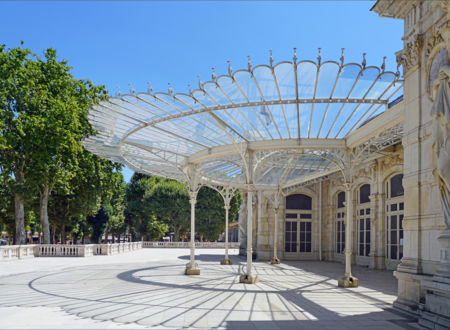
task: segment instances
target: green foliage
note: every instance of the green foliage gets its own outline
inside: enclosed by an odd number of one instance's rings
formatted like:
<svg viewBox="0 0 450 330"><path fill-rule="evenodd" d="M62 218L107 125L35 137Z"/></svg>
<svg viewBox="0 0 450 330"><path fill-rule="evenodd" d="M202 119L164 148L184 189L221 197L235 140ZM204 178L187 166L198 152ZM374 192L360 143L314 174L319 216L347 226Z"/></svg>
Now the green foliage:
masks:
<svg viewBox="0 0 450 330"><path fill-rule="evenodd" d="M215 190L208 187L202 187L199 191L197 198L196 211L196 231L200 237L206 240L211 241L217 240L222 232L225 230L225 216L224 201L221 195ZM241 202L241 197L239 193L232 198L230 203L229 218L229 224L236 218Z"/></svg>
<svg viewBox="0 0 450 330"><path fill-rule="evenodd" d="M65 60L59 61L55 50L50 48L44 51L44 60L27 50L20 47L6 50L4 46L0 46L0 123L0 160L2 177L8 181L14 193L24 197L26 189L34 185L40 194L40 216L44 231L44 239L47 243L49 238L47 207L49 197L55 187L61 190L68 189L72 179L78 171L79 157L84 152L81 142L83 137L94 133L87 120L88 107L93 103L106 98L106 91L103 86L94 86L90 81L75 79L70 72L70 68ZM16 219L16 224L21 226L20 219Z"/></svg>
<svg viewBox="0 0 450 330"><path fill-rule="evenodd" d="M160 222L155 221L154 213L146 211L144 197L148 191L150 191L154 185L164 179L144 175L136 172L132 177L129 184L127 185L126 194L125 222L131 235L132 235L134 239L140 239L150 237L154 237L154 239L160 239L168 229L163 230L165 227L160 226ZM157 236L156 233L160 233Z"/></svg>
<svg viewBox="0 0 450 330"><path fill-rule="evenodd" d="M157 220L161 221L169 226L169 229L174 231L176 241L180 235L184 234L190 229L190 210L189 197L186 188L183 184L173 180L165 179L155 184L144 196L144 211L155 216Z"/></svg>

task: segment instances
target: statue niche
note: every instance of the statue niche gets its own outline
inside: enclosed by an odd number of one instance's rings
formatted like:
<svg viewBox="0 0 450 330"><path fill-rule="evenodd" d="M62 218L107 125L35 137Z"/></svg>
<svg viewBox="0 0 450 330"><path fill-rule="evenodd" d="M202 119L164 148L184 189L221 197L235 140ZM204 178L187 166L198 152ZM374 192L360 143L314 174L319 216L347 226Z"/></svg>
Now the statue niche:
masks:
<svg viewBox="0 0 450 330"><path fill-rule="evenodd" d="M450 230L450 133L450 101L449 97L450 93L450 65L443 65L439 71L439 77L433 87L437 91L432 108L430 113L433 118L433 150L436 157L436 161L433 172L438 182L440 193L441 202L446 230Z"/></svg>

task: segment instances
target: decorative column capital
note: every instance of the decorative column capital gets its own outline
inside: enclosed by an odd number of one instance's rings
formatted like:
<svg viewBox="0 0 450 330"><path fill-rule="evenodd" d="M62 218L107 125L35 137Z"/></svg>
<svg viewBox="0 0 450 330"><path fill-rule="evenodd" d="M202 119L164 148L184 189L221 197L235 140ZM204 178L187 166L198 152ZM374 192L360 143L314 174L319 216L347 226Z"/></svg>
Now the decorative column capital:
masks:
<svg viewBox="0 0 450 330"><path fill-rule="evenodd" d="M396 59L398 66L402 65L403 67L404 73L406 73L412 69L416 66L420 64L421 60L420 58L422 47L423 49L424 39L423 34L416 34L411 41L406 43L403 50L396 52Z"/></svg>
<svg viewBox="0 0 450 330"><path fill-rule="evenodd" d="M197 198L198 190L196 191L189 191L190 203L192 204L196 204Z"/></svg>

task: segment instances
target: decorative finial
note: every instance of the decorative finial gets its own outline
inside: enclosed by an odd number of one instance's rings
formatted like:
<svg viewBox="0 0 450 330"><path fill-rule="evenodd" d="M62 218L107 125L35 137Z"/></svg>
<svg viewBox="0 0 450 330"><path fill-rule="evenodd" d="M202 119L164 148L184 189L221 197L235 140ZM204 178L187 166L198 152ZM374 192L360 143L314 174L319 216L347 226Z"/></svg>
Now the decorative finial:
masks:
<svg viewBox="0 0 450 330"><path fill-rule="evenodd" d="M171 95L172 95L173 91L174 92L170 82L168 84L169 88L168 86L168 94Z"/></svg>
<svg viewBox="0 0 450 330"><path fill-rule="evenodd" d="M366 57L365 59L366 53L361 54L363 55L362 66L364 70L366 66Z"/></svg>
<svg viewBox="0 0 450 330"><path fill-rule="evenodd" d="M147 82L147 90L148 94L151 94L153 90L153 89L150 82Z"/></svg>
<svg viewBox="0 0 450 330"><path fill-rule="evenodd" d="M231 77L232 73L232 69L230 60L227 61L228 65L228 73Z"/></svg>
<svg viewBox="0 0 450 330"><path fill-rule="evenodd" d="M190 84L188 84L189 91L189 95L193 96L192 95L193 93L192 92L192 88Z"/></svg>
<svg viewBox="0 0 450 330"><path fill-rule="evenodd" d="M385 70L385 64L386 56L383 57L383 62L381 66L382 72L386 71Z"/></svg>
<svg viewBox="0 0 450 330"><path fill-rule="evenodd" d="M272 50L269 50L270 56L269 60L271 68L273 66L273 62L274 62L272 54Z"/></svg>
<svg viewBox="0 0 450 330"><path fill-rule="evenodd" d="M215 69L216 68L212 67L212 76L211 74L212 81L215 81L216 79Z"/></svg>
<svg viewBox="0 0 450 330"><path fill-rule="evenodd" d="M196 76L198 77L198 83L199 89L202 89L202 84L200 75Z"/></svg>
<svg viewBox="0 0 450 330"><path fill-rule="evenodd" d="M294 47L293 50L294 50L293 61L295 63L296 63L298 58L297 59L296 49L298 48Z"/></svg>
<svg viewBox="0 0 450 330"><path fill-rule="evenodd" d="M317 61L319 66L321 63L321 58L322 60L321 53L321 47L318 47L318 52Z"/></svg>
<svg viewBox="0 0 450 330"><path fill-rule="evenodd" d="M250 55L246 56L248 57L248 71L251 71L252 65L251 60L251 56Z"/></svg>
<svg viewBox="0 0 450 330"><path fill-rule="evenodd" d="M122 95L121 91L119 86L116 86L116 95L115 93L116 97L121 97Z"/></svg>
<svg viewBox="0 0 450 330"><path fill-rule="evenodd" d="M130 89L129 91L131 95L134 95L135 94L135 90L132 84L132 83L127 84L129 85Z"/></svg>
<svg viewBox="0 0 450 330"><path fill-rule="evenodd" d="M340 59L341 65L342 67L344 63L344 52L345 48L341 48L341 55Z"/></svg>

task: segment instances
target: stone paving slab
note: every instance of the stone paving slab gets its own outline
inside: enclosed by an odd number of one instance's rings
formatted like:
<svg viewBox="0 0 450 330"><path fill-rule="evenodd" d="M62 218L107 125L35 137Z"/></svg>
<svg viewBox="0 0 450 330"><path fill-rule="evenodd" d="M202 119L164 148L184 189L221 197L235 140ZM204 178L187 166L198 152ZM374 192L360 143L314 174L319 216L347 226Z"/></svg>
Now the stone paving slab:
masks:
<svg viewBox="0 0 450 330"><path fill-rule="evenodd" d="M234 265L219 265L224 250L202 249L196 251L201 274L197 276L184 276L184 267L189 257L189 249L145 249L122 255L78 259L64 258L38 258L0 263L0 329L76 329L128 329L132 328L181 329L350 329L416 329L415 320L392 310L392 303L396 297L396 281L391 272L355 267L354 275L360 279L361 287L349 289L337 288L337 278L343 274L344 265L332 262L294 261L274 265L264 262L256 262L254 271L261 280L255 284L239 284L239 277L245 267L245 260L237 255L237 250L233 250L231 255Z"/></svg>

